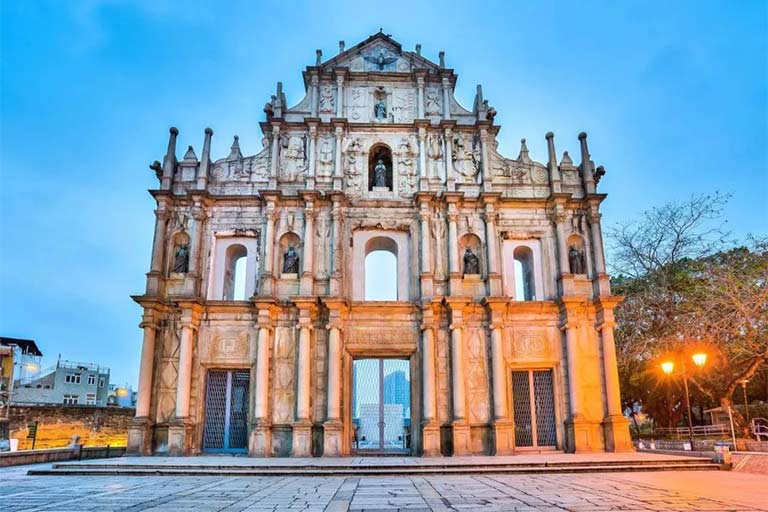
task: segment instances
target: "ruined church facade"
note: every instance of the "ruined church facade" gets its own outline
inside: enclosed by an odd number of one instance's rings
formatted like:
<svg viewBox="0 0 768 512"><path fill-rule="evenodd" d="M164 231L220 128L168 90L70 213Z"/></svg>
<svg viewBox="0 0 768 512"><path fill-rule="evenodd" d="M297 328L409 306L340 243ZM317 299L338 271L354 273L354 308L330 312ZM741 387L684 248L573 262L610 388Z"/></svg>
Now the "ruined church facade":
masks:
<svg viewBox="0 0 768 512"><path fill-rule="evenodd" d="M145 293L132 297L143 309L143 337L136 417L128 432L130 453L190 455L211 451L241 451L253 456L339 456L384 451L420 455L513 454L532 450L615 451L631 449L627 420L622 416L613 333L613 310L621 298L612 295L604 262L598 182L605 172L591 161L585 133L578 135L580 163L573 162L567 151L557 158L553 133L547 133L547 163L532 161L524 140L516 159L498 153L496 114L478 87L473 106L465 108L453 97L458 78L441 53L437 64L380 32L325 61L318 49L316 63L303 71L306 96L291 108L280 84L264 110L262 151L244 157L236 137L226 158L210 158L212 131L206 128L200 158L191 146L177 159L177 130L172 127L165 158L150 165L157 177L154 243ZM371 300L373 277L392 284L389 300ZM390 254L391 272L365 264L372 253Z"/></svg>

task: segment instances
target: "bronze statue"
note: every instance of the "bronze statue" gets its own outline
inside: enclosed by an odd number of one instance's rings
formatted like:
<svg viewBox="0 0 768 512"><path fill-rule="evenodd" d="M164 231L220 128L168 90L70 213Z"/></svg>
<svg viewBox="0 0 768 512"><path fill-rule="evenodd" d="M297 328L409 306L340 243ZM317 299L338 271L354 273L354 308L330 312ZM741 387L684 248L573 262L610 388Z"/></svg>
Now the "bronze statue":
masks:
<svg viewBox="0 0 768 512"><path fill-rule="evenodd" d="M387 170L385 165L382 159L379 159L374 169L374 187L388 187L387 182Z"/></svg>
<svg viewBox="0 0 768 512"><path fill-rule="evenodd" d="M178 247L175 253L173 272L178 273L187 273L189 264L189 255L188 246L185 244L178 246Z"/></svg>
<svg viewBox="0 0 768 512"><path fill-rule="evenodd" d="M471 274L480 274L480 265L479 258L472 252L470 248L466 248L466 250L463 258L464 266L464 275Z"/></svg>
<svg viewBox="0 0 768 512"><path fill-rule="evenodd" d="M387 111L386 105L383 98L375 104L374 110L375 118L381 120L385 120L387 115L386 109Z"/></svg>
<svg viewBox="0 0 768 512"><path fill-rule="evenodd" d="M287 274L299 274L299 257L295 250L293 246L289 246L284 256L283 266L282 273Z"/></svg>
<svg viewBox="0 0 768 512"><path fill-rule="evenodd" d="M584 253L575 246L571 246L569 253L569 262L570 270L571 274L584 274L585 270Z"/></svg>

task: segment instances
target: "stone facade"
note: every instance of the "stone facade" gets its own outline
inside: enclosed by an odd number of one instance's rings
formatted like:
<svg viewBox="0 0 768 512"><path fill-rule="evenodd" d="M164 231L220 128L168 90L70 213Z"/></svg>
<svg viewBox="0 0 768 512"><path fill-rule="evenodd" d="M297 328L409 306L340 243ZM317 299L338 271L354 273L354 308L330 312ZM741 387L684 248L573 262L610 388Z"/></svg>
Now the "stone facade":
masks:
<svg viewBox="0 0 768 512"><path fill-rule="evenodd" d="M523 140L518 158L506 158L497 152L495 110L484 100L479 85L472 110L463 108L454 97L457 76L444 62L434 63L380 32L324 62L318 49L316 63L303 72L307 96L290 109L280 86L265 107L263 150L253 156L243 156L236 136L227 158L210 159L211 130L207 128L200 161L191 145L181 161L176 158L177 129L172 128L165 161L151 164L161 185L150 193L157 200L155 238L145 294L133 297L143 308L143 342L136 419L129 432L129 450L142 453L196 454L202 451L208 371L233 369L249 371L248 452L255 456L352 454L352 363L358 357L408 358L411 370L411 452L419 455L506 454L524 450L520 437L537 424L515 410L551 415L554 434L548 447L572 452L631 449L627 424L621 413L613 336L613 309L620 299L611 295L604 262L599 207L606 196L595 191L604 170L591 161L585 133L579 136L581 163L577 166L565 152L558 164L552 133L547 133L548 163L533 162ZM391 251L397 259L397 301L365 301L365 257L373 250ZM516 396L511 382L513 373L531 381L530 396ZM542 404L534 393L542 369L553 398ZM235 285L236 262L245 262L244 291Z"/></svg>

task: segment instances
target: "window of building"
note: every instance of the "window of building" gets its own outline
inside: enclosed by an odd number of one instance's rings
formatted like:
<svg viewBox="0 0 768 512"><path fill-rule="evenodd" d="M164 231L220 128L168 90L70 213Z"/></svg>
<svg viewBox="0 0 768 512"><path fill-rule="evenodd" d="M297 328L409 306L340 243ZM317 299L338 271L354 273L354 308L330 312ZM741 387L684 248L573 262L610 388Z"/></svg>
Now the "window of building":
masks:
<svg viewBox="0 0 768 512"><path fill-rule="evenodd" d="M68 383L79 384L81 381L81 374L79 373L68 373L65 378L65 382Z"/></svg>
<svg viewBox="0 0 768 512"><path fill-rule="evenodd" d="M65 394L63 398L63 404L68 405L77 405L79 402L79 395L75 395Z"/></svg>
<svg viewBox="0 0 768 512"><path fill-rule="evenodd" d="M365 301L398 301L398 281L397 244L392 240L383 236L370 239L366 245L365 268Z"/></svg>
<svg viewBox="0 0 768 512"><path fill-rule="evenodd" d="M533 254L530 248L524 246L520 246L514 249L514 267L515 299L519 301L529 301L536 300L535 293L534 273L533 262Z"/></svg>
<svg viewBox="0 0 768 512"><path fill-rule="evenodd" d="M95 375L90 374L89 376L88 374L88 385L94 385L95 383L95 379L96 379Z"/></svg>
<svg viewBox="0 0 768 512"><path fill-rule="evenodd" d="M86 404L89 405L95 405L96 403L96 394L94 393L87 393L86 398Z"/></svg>
<svg viewBox="0 0 768 512"><path fill-rule="evenodd" d="M104 388L105 384L105 380L104 378L100 378L99 381L99 388Z"/></svg>
<svg viewBox="0 0 768 512"><path fill-rule="evenodd" d="M239 244L233 244L226 249L223 300L245 300L245 291L247 263L247 249L243 246Z"/></svg>

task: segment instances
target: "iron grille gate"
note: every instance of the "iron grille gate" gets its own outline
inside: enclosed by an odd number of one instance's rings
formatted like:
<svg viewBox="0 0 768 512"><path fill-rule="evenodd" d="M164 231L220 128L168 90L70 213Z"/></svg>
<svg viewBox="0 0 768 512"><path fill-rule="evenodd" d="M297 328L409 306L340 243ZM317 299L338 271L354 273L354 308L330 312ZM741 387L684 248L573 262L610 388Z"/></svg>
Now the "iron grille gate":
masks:
<svg viewBox="0 0 768 512"><path fill-rule="evenodd" d="M247 425L249 401L249 371L240 371L213 370L208 372L205 403L206 403L203 443L203 450L215 452L243 452L247 450Z"/></svg>
<svg viewBox="0 0 768 512"><path fill-rule="evenodd" d="M410 448L410 364L408 360L374 358L376 359L358 359L353 361L353 448L358 451L368 451L407 452Z"/></svg>
<svg viewBox="0 0 768 512"><path fill-rule="evenodd" d="M557 447L552 370L523 370L512 372L512 384L515 427L515 446L520 447Z"/></svg>

